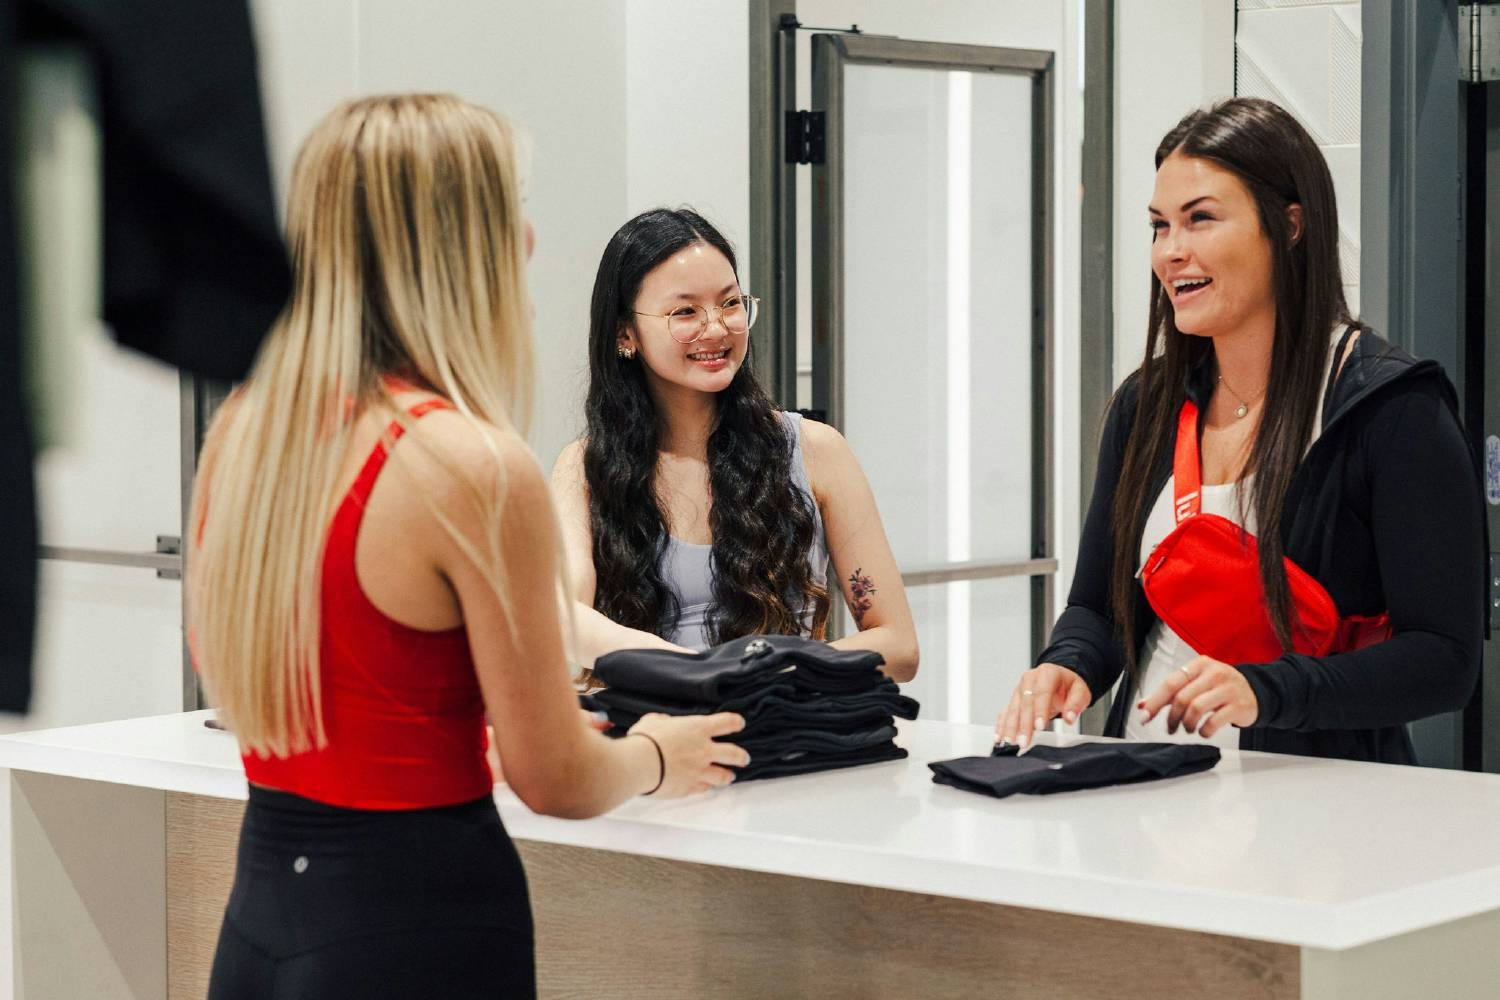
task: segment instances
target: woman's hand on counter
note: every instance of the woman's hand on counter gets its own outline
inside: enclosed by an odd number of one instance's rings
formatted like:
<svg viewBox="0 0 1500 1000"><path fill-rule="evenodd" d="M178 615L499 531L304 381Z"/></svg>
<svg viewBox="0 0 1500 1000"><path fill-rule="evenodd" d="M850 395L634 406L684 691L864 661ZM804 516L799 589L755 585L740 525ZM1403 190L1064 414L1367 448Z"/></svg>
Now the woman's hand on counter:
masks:
<svg viewBox="0 0 1500 1000"><path fill-rule="evenodd" d="M1056 664L1044 663L1025 672L1018 683L1005 710L1001 714L996 725L996 741L1010 743L1023 747L1029 745L1035 733L1059 716L1073 724L1092 701L1092 694L1083 678L1071 669Z"/></svg>
<svg viewBox="0 0 1500 1000"><path fill-rule="evenodd" d="M744 728L744 718L736 713L675 717L657 713L645 714L629 731L629 735L647 736L660 751L659 785L648 792L662 798L684 796L729 784L735 779L730 767L741 767L749 763L749 754L737 745L714 739L738 732Z"/></svg>
<svg viewBox="0 0 1500 1000"><path fill-rule="evenodd" d="M1231 665L1201 654L1173 673L1149 696L1135 706L1143 712L1143 723L1148 722L1164 707L1168 707L1167 730L1175 735L1178 725L1207 739L1227 725L1242 727L1253 725L1259 714L1258 700L1245 677Z"/></svg>

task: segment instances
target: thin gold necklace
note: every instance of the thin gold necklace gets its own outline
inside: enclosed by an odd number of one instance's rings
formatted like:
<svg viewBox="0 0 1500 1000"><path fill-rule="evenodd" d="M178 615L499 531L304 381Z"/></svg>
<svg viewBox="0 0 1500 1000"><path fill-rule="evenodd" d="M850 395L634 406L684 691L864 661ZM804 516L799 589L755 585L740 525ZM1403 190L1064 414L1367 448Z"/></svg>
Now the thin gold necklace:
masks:
<svg viewBox="0 0 1500 1000"><path fill-rule="evenodd" d="M1221 385L1232 395L1239 401L1239 405L1234 409L1234 415L1238 418L1243 418L1248 414L1251 403L1247 403L1223 378L1221 374L1217 378L1217 383ZM1258 402L1260 397L1257 398L1255 402Z"/></svg>

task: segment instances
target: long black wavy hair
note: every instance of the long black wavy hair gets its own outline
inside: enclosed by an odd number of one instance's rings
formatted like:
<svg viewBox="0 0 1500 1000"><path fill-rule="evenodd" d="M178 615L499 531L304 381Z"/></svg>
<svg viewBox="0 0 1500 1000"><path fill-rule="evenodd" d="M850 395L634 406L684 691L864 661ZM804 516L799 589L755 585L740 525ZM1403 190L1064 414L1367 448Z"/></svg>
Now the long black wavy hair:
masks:
<svg viewBox="0 0 1500 1000"><path fill-rule="evenodd" d="M1163 139L1154 154L1157 168L1173 153L1208 160L1232 172L1244 183L1256 203L1261 228L1271 246L1275 323L1269 379L1260 420L1243 475L1255 474L1249 498L1257 527L1259 573L1271 622L1283 648L1291 648L1297 623L1286 577L1282 533L1287 492L1310 438L1335 324L1354 323L1343 295L1334 189L1326 161L1308 132L1283 108L1263 99L1235 98L1187 114ZM1134 672L1137 653L1131 614L1136 593L1135 570L1154 473L1174 445L1177 418L1191 373L1202 364L1214 364L1212 339L1180 333L1167 291L1153 273L1147 347L1139 373L1139 397L1112 509L1114 552L1111 591L1112 614ZM1286 211L1293 203L1301 206L1301 234L1294 240Z"/></svg>
<svg viewBox="0 0 1500 1000"><path fill-rule="evenodd" d="M590 384L587 396L584 458L597 585L593 607L621 624L663 635L676 626L682 610L659 570L669 537L655 482L662 425L646 383L642 359L618 356L619 333L633 322L634 304L645 276L676 252L699 243L721 251L737 274L735 251L716 228L692 210L655 209L631 219L611 237L600 262L592 296L589 341ZM707 444L715 608L708 620L708 640L714 644L748 634L823 634L828 608L827 590L813 581L808 557L815 531L813 500L792 479L792 443L780 414L753 374L747 345L746 359L727 388L716 395L716 419ZM810 629L804 622L804 609L814 608Z"/></svg>

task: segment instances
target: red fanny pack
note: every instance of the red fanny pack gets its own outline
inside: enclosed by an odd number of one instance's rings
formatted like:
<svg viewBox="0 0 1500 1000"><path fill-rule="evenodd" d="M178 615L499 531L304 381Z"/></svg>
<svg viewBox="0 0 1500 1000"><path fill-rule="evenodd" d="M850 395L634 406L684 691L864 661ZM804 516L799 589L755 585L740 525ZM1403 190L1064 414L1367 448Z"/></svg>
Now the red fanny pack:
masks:
<svg viewBox="0 0 1500 1000"><path fill-rule="evenodd" d="M1197 652L1227 663L1262 663L1277 659L1284 651L1274 631L1263 596L1256 539L1222 516L1201 513L1201 473L1197 431L1198 408L1188 399L1180 412L1174 455L1174 528L1148 555L1140 575L1147 600L1160 619ZM1321 584L1288 558L1283 558L1293 610L1293 651L1315 657L1362 648L1390 637L1389 615L1339 617L1333 600Z"/></svg>

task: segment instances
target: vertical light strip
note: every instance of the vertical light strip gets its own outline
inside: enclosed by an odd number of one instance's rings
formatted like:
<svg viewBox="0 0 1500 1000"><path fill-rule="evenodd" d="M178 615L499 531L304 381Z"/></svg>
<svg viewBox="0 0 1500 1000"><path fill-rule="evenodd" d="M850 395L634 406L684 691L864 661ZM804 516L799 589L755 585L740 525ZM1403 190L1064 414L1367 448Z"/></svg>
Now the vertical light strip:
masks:
<svg viewBox="0 0 1500 1000"><path fill-rule="evenodd" d="M948 89L947 166L947 310L947 433L946 437L947 497L947 557L951 562L970 559L970 385L972 74L965 72L950 72ZM971 618L970 583L948 584L947 662L948 666L948 720L960 723L971 722Z"/></svg>

